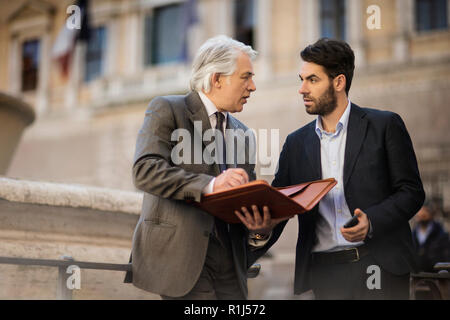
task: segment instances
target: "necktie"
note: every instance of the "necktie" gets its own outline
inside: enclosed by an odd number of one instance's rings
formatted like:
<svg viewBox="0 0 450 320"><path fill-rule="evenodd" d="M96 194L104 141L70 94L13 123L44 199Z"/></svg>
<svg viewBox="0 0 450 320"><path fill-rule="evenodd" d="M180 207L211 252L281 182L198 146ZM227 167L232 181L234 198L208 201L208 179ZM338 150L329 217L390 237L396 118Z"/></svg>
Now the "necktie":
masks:
<svg viewBox="0 0 450 320"><path fill-rule="evenodd" d="M224 136L224 132L223 128L224 126L225 116L220 112L216 112L216 120L217 118L216 126L216 130L219 130L221 134L222 146L221 148L219 140L216 145L216 152L218 153L217 160L219 163L219 165L221 173L226 170L227 166L226 165L226 148Z"/></svg>
<svg viewBox="0 0 450 320"><path fill-rule="evenodd" d="M226 160L226 147L225 143L223 125L225 120L225 116L220 112L215 112L217 121L215 129L220 131L221 137L218 138L222 140L222 145L221 147L220 142L216 142L216 150L217 156L216 158L219 163L220 171L221 173L227 169ZM215 236L225 248L230 248L229 238L228 233L228 228L227 224L223 221L215 217Z"/></svg>

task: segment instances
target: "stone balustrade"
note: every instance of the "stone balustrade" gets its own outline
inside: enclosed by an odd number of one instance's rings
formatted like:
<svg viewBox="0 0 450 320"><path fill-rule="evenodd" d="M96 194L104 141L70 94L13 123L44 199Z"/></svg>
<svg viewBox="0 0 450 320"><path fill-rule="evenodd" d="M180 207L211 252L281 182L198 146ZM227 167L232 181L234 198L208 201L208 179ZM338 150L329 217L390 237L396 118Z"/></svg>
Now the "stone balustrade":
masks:
<svg viewBox="0 0 450 320"><path fill-rule="evenodd" d="M130 252L133 232L139 216L142 200L142 194L137 192L123 191L88 186L18 180L0 176L0 256L40 259L59 259L63 256L71 256L76 261L81 261L124 264L128 263ZM58 276L58 268L43 266L31 266L0 264L0 299L56 299ZM81 269L81 289L73 291L73 299L158 299L158 296L138 289L132 285L123 283L125 273L120 271Z"/></svg>

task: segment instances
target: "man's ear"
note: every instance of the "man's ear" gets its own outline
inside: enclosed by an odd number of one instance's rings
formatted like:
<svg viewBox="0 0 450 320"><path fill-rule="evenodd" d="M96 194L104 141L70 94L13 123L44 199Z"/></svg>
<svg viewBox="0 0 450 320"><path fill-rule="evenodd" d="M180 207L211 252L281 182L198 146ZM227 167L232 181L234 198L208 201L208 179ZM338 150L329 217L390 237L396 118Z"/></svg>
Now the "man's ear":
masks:
<svg viewBox="0 0 450 320"><path fill-rule="evenodd" d="M214 73L211 78L212 85L213 87L220 88L221 86L221 84L219 80L220 80L220 73Z"/></svg>
<svg viewBox="0 0 450 320"><path fill-rule="evenodd" d="M345 75L341 74L334 79L334 83L335 91L339 92L341 91L345 91L346 87L346 79Z"/></svg>

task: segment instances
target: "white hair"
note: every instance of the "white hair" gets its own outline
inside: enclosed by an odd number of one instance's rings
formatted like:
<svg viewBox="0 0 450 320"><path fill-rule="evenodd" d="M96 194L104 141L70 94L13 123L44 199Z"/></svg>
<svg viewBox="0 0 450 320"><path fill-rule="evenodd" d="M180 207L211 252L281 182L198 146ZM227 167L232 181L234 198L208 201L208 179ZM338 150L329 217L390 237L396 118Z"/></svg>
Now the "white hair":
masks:
<svg viewBox="0 0 450 320"><path fill-rule="evenodd" d="M237 59L240 53L246 53L252 61L256 57L257 53L252 47L243 43L223 35L221 35L209 39L201 46L196 55L193 62L190 83L190 89L194 91L205 91L207 94L211 88L211 78L214 73L219 73L225 75L232 75L236 69Z"/></svg>

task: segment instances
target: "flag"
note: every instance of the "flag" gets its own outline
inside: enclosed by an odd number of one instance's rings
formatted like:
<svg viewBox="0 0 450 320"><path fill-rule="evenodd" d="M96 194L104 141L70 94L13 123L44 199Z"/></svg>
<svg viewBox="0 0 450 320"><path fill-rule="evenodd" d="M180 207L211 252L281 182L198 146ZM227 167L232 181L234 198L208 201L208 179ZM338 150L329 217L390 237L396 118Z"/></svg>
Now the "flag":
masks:
<svg viewBox="0 0 450 320"><path fill-rule="evenodd" d="M70 66L77 41L86 41L89 39L89 35L88 6L88 0L78 0L75 5L77 6L78 10L74 11L73 15L79 14L80 23L79 26L68 24L67 19L59 33L52 49L52 57L56 60L60 67L63 76L66 80L70 71ZM70 16L69 19L72 18L76 20L79 17Z"/></svg>

